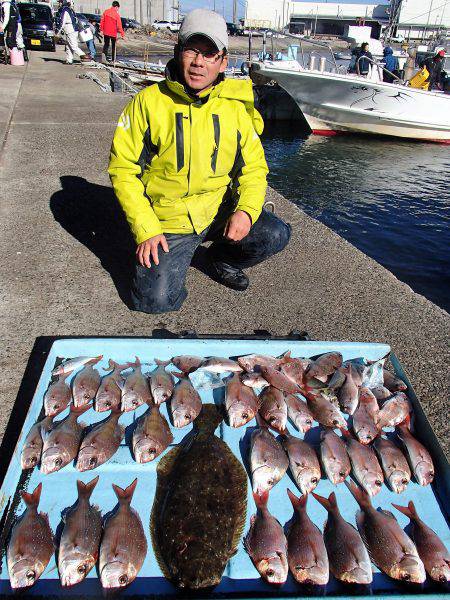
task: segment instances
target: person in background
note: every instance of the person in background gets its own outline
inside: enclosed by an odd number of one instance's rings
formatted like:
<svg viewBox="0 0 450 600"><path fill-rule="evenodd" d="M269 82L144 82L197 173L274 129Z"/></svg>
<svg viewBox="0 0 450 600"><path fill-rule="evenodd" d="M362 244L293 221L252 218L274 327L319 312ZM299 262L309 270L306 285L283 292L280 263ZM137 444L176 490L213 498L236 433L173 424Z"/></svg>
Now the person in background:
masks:
<svg viewBox="0 0 450 600"><path fill-rule="evenodd" d="M9 50L16 48L23 50L25 46L23 40L22 31L20 21L20 15L18 6L15 0L1 0L0 5L0 31L4 32L5 39L5 43Z"/></svg>
<svg viewBox="0 0 450 600"><path fill-rule="evenodd" d="M386 46L383 51L384 58L383 62L385 67L390 73L383 70L383 81L387 83L392 83L396 80L394 76L399 76L399 63L398 58L393 55L393 50L390 46Z"/></svg>
<svg viewBox="0 0 450 600"><path fill-rule="evenodd" d="M425 60L424 65L429 72L429 76L428 80L429 84L428 90L440 90L442 87L442 67L443 61L445 57L445 50L440 50L434 57L430 57Z"/></svg>
<svg viewBox="0 0 450 600"><path fill-rule="evenodd" d="M94 27L94 37L99 43L103 43L103 38L101 34L100 27L100 23L94 20L89 21L91 22L91 23Z"/></svg>
<svg viewBox="0 0 450 600"><path fill-rule="evenodd" d="M198 8L187 14L181 26L173 58L166 66L166 80L146 88L134 97L120 116L112 145L108 170L115 193L123 209L136 241L136 263L131 298L134 309L148 313L161 313L179 310L187 296L185 279L196 249L204 242L212 241L205 254L206 267L213 279L234 290L243 291L249 286L249 280L243 269L259 264L280 251L287 245L291 234L291 227L275 215L263 208L267 185L266 178L268 170L260 137L264 123L254 104L252 81L226 78L228 39L226 22L218 13ZM267 276L275 277L267 266Z"/></svg>
<svg viewBox="0 0 450 600"><path fill-rule="evenodd" d="M81 41L86 43L90 56L95 61L96 53L96 49L94 41L95 30L95 26L92 24L96 22L93 20L89 20L89 25L81 29L79 33Z"/></svg>
<svg viewBox="0 0 450 600"><path fill-rule="evenodd" d="M66 64L70 65L73 64L74 55L77 55L81 61L89 61L90 57L85 54L79 47L78 42L78 22L70 0L59 0L60 7L57 12L55 21L56 23L56 35L60 37L63 32L65 34L66 52Z"/></svg>
<svg viewBox="0 0 450 600"><path fill-rule="evenodd" d="M371 64L370 60L373 60L373 57L369 50L369 44L365 42L366 43L362 43L360 48L355 51L356 58L355 71L358 75L367 76L369 72Z"/></svg>
<svg viewBox="0 0 450 600"><path fill-rule="evenodd" d="M111 44L112 60L115 60L116 54L116 42L118 33L124 40L124 33L120 16L119 11L120 4L117 0L113 0L111 8L105 10L101 17L100 28L104 36L104 43L103 52L106 60L109 60L108 55L110 43Z"/></svg>

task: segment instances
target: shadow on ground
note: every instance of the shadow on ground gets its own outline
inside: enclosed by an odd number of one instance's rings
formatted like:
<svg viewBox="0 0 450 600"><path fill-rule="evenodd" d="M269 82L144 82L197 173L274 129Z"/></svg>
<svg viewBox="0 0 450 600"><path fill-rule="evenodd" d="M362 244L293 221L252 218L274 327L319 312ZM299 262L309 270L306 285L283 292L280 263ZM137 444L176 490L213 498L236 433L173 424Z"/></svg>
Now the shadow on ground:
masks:
<svg viewBox="0 0 450 600"><path fill-rule="evenodd" d="M135 244L128 225L121 209L114 195L112 188L106 186L90 183L86 179L75 176L61 176L61 190L53 194L50 200L50 207L56 221L71 235L98 257L102 266L110 275L122 301L130 308L130 286L134 269L135 253Z"/></svg>

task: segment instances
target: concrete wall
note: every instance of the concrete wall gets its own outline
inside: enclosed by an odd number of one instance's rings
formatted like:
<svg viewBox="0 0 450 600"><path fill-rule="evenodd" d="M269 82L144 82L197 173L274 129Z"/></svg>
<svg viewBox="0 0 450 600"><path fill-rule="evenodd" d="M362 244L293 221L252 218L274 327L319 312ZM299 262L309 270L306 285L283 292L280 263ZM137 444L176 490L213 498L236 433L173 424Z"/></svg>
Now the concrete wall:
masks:
<svg viewBox="0 0 450 600"><path fill-rule="evenodd" d="M397 29L397 33L406 36L410 35L411 39L419 39L426 38L437 33L441 29L450 28L450 2L443 2L439 0L402 0L400 9L399 24Z"/></svg>
<svg viewBox="0 0 450 600"><path fill-rule="evenodd" d="M120 12L121 16L134 19L143 24L150 24L157 20L177 20L178 12L177 7L179 2L172 0L119 0L120 4ZM82 12L100 14L111 5L112 0L75 0L75 11Z"/></svg>

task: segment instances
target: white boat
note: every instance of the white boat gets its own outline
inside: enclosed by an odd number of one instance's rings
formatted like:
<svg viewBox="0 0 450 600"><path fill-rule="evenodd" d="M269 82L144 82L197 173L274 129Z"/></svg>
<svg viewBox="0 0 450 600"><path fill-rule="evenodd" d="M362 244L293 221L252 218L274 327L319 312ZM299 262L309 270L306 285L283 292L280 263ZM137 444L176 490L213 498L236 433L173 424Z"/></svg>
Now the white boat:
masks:
<svg viewBox="0 0 450 600"><path fill-rule="evenodd" d="M295 101L304 115L313 133L324 135L334 135L347 132L355 132L390 136L420 140L450 143L450 96L442 92L430 92L409 87L404 85L375 82L359 75L305 69L297 61L265 61L252 63L253 72L271 80L275 80Z"/></svg>

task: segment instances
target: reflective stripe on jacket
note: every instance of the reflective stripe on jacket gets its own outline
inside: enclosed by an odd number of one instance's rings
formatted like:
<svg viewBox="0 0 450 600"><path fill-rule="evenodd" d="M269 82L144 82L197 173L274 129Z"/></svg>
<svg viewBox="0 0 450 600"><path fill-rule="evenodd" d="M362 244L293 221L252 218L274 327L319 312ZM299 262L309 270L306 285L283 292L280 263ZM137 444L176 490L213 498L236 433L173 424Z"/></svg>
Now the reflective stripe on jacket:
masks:
<svg viewBox="0 0 450 600"><path fill-rule="evenodd" d="M110 7L109 9L105 10L101 17L100 26L101 31L106 35L110 37L117 37L118 32L123 37L124 33L123 29L120 15L115 7Z"/></svg>
<svg viewBox="0 0 450 600"><path fill-rule="evenodd" d="M253 223L259 218L265 198L267 166L259 136L263 128L262 118L254 107L252 81L225 79L209 90L200 93L198 98L190 97L180 83L167 78L162 82L148 87L135 96L126 107L120 117L112 145L108 172L117 197L124 211L137 244L160 233L200 233L212 223L227 190L231 187L235 202L234 209L247 212Z"/></svg>

